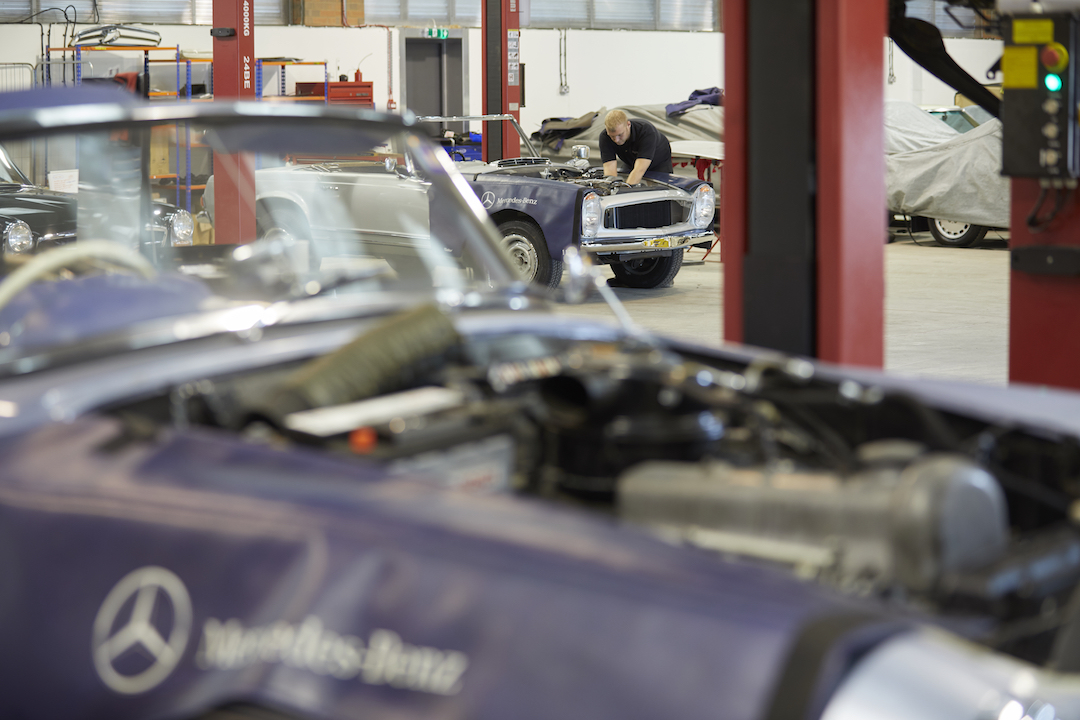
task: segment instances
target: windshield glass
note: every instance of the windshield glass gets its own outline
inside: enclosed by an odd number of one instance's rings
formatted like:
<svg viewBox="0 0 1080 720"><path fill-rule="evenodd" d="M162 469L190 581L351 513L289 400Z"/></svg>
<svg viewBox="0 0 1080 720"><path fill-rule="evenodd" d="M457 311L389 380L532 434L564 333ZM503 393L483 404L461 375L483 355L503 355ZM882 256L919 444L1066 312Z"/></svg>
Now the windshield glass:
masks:
<svg viewBox="0 0 1080 720"><path fill-rule="evenodd" d="M252 304L264 307L287 300L294 307L343 303L393 308L433 301L454 305L470 295L520 284L481 208L445 154L399 120L343 120L341 110L293 110L258 106L247 115L212 105L170 106L170 121L107 122L37 138L0 138L0 146L21 151L31 183L43 189L30 201L12 192L1 201L4 279L0 286L0 370L23 355L110 339L121 346L136 331L165 319Z"/></svg>
<svg viewBox="0 0 1080 720"><path fill-rule="evenodd" d="M2 146L0 146L0 183L7 184L29 184L29 181L25 175L13 161L10 153ZM25 144L13 144L14 152L16 156L24 154L26 150Z"/></svg>

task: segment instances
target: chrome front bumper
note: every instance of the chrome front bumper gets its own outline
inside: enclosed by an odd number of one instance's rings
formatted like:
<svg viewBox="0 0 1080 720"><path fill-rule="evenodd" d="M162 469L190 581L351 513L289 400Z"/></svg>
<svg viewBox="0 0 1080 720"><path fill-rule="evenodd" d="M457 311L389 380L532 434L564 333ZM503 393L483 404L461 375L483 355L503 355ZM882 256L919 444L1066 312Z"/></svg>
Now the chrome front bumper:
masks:
<svg viewBox="0 0 1080 720"><path fill-rule="evenodd" d="M604 240L599 237L581 241L581 251L597 254L610 253L625 253L684 248L704 238L714 238L712 230L702 230L678 235L653 237L630 240Z"/></svg>

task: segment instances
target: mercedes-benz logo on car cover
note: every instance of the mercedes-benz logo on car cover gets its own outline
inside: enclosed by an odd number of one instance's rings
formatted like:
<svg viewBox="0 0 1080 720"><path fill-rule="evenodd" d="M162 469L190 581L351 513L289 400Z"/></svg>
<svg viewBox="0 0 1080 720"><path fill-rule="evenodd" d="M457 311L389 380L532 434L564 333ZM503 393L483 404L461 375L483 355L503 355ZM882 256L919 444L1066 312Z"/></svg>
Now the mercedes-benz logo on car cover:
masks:
<svg viewBox="0 0 1080 720"><path fill-rule="evenodd" d="M100 677L110 689L123 694L135 694L147 691L164 681L180 661L186 647L192 624L192 608L189 594L180 578L170 571L160 567L147 566L129 573L107 595L94 621L92 647L94 665Z"/></svg>
<svg viewBox="0 0 1080 720"><path fill-rule="evenodd" d="M495 197L492 191L487 191L482 195L481 200L482 203L485 208L490 208L494 205L495 201Z"/></svg>

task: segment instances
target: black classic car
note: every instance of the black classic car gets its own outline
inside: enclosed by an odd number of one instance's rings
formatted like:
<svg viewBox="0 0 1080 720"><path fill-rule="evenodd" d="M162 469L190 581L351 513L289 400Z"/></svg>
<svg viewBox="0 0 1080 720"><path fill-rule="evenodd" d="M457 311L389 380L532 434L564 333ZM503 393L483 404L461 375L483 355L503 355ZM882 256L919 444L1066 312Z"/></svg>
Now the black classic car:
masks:
<svg viewBox="0 0 1080 720"><path fill-rule="evenodd" d="M4 148L0 146L0 232L2 236L2 253L4 257L26 254L74 240L76 235L77 202L74 195L54 191L34 185L31 181L13 162Z"/></svg>
<svg viewBox="0 0 1080 720"><path fill-rule="evenodd" d="M82 169L71 192L55 191L36 183L14 162L6 149L0 145L0 256L5 262L69 243L79 238L96 239L112 236L118 224L117 211L142 213L140 203L130 203L130 209L115 203L95 203L94 197L107 197L120 188L130 196L139 198L144 180L137 164L132 165L130 142L117 138L108 138L106 142L115 149L128 145L128 153L115 153L119 159L107 167L98 167L91 163ZM191 245L195 227L192 215L186 210L147 194L149 221L133 227L131 244L147 255L159 254L163 248ZM123 170L124 165L136 168L134 174ZM81 148L80 153L90 152L89 148Z"/></svg>

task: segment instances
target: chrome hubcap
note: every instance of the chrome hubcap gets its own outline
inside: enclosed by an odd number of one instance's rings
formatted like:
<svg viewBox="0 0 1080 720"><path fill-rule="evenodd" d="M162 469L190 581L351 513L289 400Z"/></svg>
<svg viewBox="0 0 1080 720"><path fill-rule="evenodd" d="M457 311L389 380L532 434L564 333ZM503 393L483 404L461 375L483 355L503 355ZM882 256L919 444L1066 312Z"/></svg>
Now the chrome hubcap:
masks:
<svg viewBox="0 0 1080 720"><path fill-rule="evenodd" d="M535 249L525 237L515 234L511 234L504 237L504 243L519 272L526 280L531 281L535 278L538 268L539 260Z"/></svg>
<svg viewBox="0 0 1080 720"><path fill-rule="evenodd" d="M950 239L960 239L972 226L968 223L964 223L956 221L940 220L934 220L939 232L944 236Z"/></svg>

